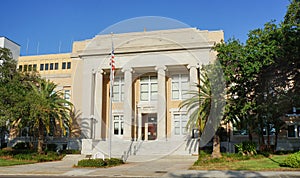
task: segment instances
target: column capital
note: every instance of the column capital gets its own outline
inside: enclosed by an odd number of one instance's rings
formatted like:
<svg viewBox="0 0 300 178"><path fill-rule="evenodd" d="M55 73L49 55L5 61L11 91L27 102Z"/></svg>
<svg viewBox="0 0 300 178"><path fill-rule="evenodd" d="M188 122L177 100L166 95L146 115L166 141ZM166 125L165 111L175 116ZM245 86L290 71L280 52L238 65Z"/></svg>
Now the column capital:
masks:
<svg viewBox="0 0 300 178"><path fill-rule="evenodd" d="M92 73L94 74L98 73L103 74L105 74L105 71L100 68L96 69L92 69Z"/></svg>
<svg viewBox="0 0 300 178"><path fill-rule="evenodd" d="M160 66L156 66L155 69L157 71L162 71L160 70L166 71L167 69L168 68L164 65L158 65Z"/></svg>
<svg viewBox="0 0 300 178"><path fill-rule="evenodd" d="M101 69L98 69L97 72L101 74L105 74L105 71Z"/></svg>
<svg viewBox="0 0 300 178"><path fill-rule="evenodd" d="M133 70L131 67L125 67L127 68L122 68L122 70L120 70L124 73L127 72L131 72L132 74Z"/></svg>
<svg viewBox="0 0 300 178"><path fill-rule="evenodd" d="M196 64L188 64L187 67L189 69L194 68L198 69L200 66L200 64L198 63Z"/></svg>

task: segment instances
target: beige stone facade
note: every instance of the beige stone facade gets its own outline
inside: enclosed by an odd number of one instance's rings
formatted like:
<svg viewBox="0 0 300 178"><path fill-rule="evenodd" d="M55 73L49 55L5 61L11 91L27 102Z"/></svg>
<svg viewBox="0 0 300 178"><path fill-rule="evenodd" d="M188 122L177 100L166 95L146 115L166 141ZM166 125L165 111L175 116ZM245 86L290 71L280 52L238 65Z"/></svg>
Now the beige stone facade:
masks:
<svg viewBox="0 0 300 178"><path fill-rule="evenodd" d="M180 140L184 141L189 134L185 129L189 113L184 109L179 109L179 103L189 96L184 94L189 90L195 89L195 85L198 81L198 70L201 65L215 60L216 54L211 48L225 37L222 31L214 31L200 30L192 28L179 29L106 35L98 35L91 39L83 41L74 42L72 52L65 54L55 54L32 56L24 56L19 58L19 69L23 71L36 70L44 77L58 84L59 89L69 90L72 102L81 113L80 120L81 124L82 138L94 140L108 140L110 133L113 140L165 140ZM113 40L116 65L114 85L113 89L112 114L111 119L109 106L110 100L110 54L112 50L112 42Z"/></svg>
<svg viewBox="0 0 300 178"><path fill-rule="evenodd" d="M45 55L27 56L23 56L19 57L18 64L18 69L21 71L37 71L41 76L42 77L48 79L52 81L58 85L58 90L61 90L69 92L70 98L72 98L71 94L72 86L72 77L71 79L72 71L72 63L71 58L69 53L64 53L66 54L49 54Z"/></svg>

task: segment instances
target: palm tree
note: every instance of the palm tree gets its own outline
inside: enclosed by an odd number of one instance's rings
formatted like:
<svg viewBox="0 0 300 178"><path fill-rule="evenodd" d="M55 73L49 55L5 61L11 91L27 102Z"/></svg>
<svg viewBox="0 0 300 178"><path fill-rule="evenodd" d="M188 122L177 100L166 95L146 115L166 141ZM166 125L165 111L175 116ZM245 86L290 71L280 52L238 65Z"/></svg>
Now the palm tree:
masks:
<svg viewBox="0 0 300 178"><path fill-rule="evenodd" d="M216 111L220 109L220 105L218 101L220 97L216 97L215 91L216 89L212 90L212 86L216 87L212 83L216 78L211 75L212 70L214 65L208 65L202 67L201 71L200 69L199 83L195 85L197 86L197 91L189 91L188 93L191 97L185 100L180 103L180 108L187 108L187 112L190 113L189 119L187 125L187 129L190 133L192 129L197 128L199 129L199 137L198 142L199 140L198 154L200 158L200 152L201 148L200 146L201 141L200 139L203 133L209 129L204 129L208 125L213 130L217 130L219 123L207 124L208 121L214 119L215 115L210 113ZM212 158L216 158L221 157L220 150L220 140L218 134L214 132L214 138Z"/></svg>
<svg viewBox="0 0 300 178"><path fill-rule="evenodd" d="M38 137L38 153L43 153L44 135L45 133L49 133L51 124L56 123L58 124L60 129L65 133L66 129L69 125L70 121L70 112L72 105L71 103L63 98L63 93L54 89L58 86L52 82L48 81L44 79L40 79L35 82L30 83L32 89L27 96L27 100L30 107L30 115L29 119L31 122L33 128L37 129Z"/></svg>

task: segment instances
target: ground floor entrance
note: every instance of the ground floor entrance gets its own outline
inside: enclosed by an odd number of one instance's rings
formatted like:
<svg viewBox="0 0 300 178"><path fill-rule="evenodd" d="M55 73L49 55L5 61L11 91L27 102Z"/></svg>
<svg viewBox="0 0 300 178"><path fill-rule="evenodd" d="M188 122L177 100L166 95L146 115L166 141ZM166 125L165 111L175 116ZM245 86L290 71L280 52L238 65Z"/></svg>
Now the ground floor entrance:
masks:
<svg viewBox="0 0 300 178"><path fill-rule="evenodd" d="M144 114L142 114L142 140L156 140L157 138L157 114L155 113L150 113L152 114L146 113Z"/></svg>

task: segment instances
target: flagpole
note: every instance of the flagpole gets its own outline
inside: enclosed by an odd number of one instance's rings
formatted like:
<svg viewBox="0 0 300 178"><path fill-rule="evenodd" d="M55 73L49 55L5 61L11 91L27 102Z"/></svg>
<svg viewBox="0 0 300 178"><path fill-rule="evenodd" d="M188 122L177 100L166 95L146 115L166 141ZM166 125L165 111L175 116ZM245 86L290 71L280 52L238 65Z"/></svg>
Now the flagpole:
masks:
<svg viewBox="0 0 300 178"><path fill-rule="evenodd" d="M111 33L111 38L112 48L111 53L110 66L111 64L110 71L110 104L109 108L110 112L109 121L109 133L108 131L109 137L109 147L108 145L109 153L109 159L111 159L111 155L112 139L112 104L113 90L114 74L114 68L113 70L114 66L112 65L114 65L112 60L114 60L113 57L114 50L113 39L112 40L113 33Z"/></svg>

